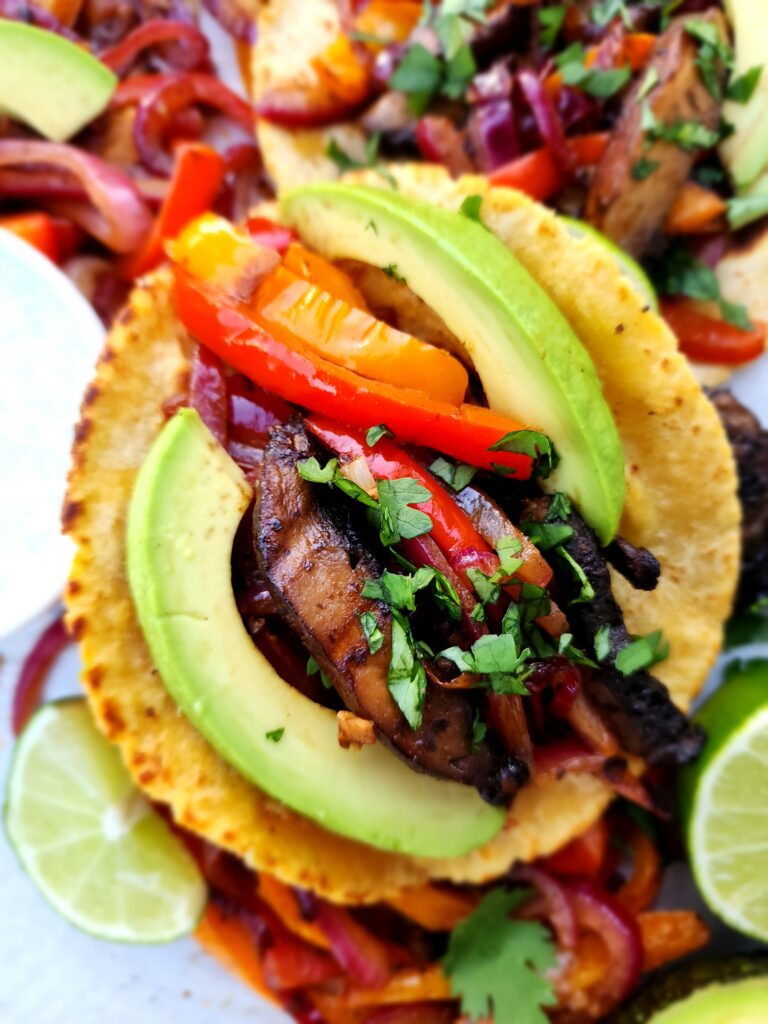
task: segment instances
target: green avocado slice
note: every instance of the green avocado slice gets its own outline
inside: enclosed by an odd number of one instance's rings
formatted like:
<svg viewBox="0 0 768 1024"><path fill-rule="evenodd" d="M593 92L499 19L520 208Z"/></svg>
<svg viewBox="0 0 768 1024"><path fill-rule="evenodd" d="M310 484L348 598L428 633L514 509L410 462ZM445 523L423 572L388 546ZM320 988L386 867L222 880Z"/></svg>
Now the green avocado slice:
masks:
<svg viewBox="0 0 768 1024"><path fill-rule="evenodd" d="M0 109L13 118L30 125L49 140L60 142L68 139L104 110L117 85L117 76L99 60L77 44L50 31L21 22L0 20Z"/></svg>
<svg viewBox="0 0 768 1024"><path fill-rule="evenodd" d="M615 535L623 507L625 490L624 460L621 440L590 357L557 306L504 245L481 224L461 215L385 189L329 183L303 186L284 194L279 205L283 220L296 228L306 243L330 259L351 258L380 268L401 279L442 318L466 349L481 380L492 408L550 436L562 460L546 483L548 489L566 492L605 544Z"/></svg>
<svg viewBox="0 0 768 1024"><path fill-rule="evenodd" d="M416 773L379 742L358 751L343 749L338 745L336 716L283 681L253 643L239 616L231 585L231 552L236 529L253 495L240 469L203 425L196 411L182 409L161 431L138 476L129 512L127 535L127 566L131 591L141 627L162 680L183 713L226 761L267 793L330 830L382 849L429 857L457 857L485 843L501 829L506 813L485 803L474 789Z"/></svg>

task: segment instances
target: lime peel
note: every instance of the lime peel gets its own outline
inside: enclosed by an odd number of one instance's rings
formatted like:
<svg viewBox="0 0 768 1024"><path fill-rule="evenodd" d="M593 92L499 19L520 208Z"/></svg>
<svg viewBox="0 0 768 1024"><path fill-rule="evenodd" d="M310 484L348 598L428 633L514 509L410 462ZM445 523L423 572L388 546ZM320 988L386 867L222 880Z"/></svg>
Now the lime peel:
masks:
<svg viewBox="0 0 768 1024"><path fill-rule="evenodd" d="M207 902L207 887L191 855L132 782L115 748L97 731L84 700L76 699L48 704L33 716L18 742L8 782L5 821L7 835L21 863L43 896L72 924L94 936L115 941L151 944L171 941L194 930Z"/></svg>

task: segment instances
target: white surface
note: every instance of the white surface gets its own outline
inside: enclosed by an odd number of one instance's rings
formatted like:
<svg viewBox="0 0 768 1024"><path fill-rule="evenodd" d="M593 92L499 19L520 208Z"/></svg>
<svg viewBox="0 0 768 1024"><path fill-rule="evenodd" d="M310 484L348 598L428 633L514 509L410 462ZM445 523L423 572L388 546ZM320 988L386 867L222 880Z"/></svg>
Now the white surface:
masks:
<svg viewBox="0 0 768 1024"><path fill-rule="evenodd" d="M57 529L74 425L84 389L103 340L104 329L90 306L70 282L46 257L6 231L0 231L0 307L2 311L0 417L2 488L0 496L0 635L11 631L44 608L57 596L71 558L71 546Z"/></svg>

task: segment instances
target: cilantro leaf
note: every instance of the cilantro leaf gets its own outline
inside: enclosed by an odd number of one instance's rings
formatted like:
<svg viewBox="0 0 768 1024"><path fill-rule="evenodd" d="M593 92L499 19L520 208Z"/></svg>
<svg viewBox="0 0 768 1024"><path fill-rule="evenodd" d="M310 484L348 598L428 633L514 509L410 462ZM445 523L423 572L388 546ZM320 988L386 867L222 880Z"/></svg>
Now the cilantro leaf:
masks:
<svg viewBox="0 0 768 1024"><path fill-rule="evenodd" d="M567 9L564 4L560 4L540 9L538 15L540 29L539 36L539 43L541 47L547 49L553 46L563 26Z"/></svg>
<svg viewBox="0 0 768 1024"><path fill-rule="evenodd" d="M396 264L393 263L381 268L385 275L398 283L405 284L406 280L399 272Z"/></svg>
<svg viewBox="0 0 768 1024"><path fill-rule="evenodd" d="M516 557L522 550L522 544L518 538L512 535L506 535L499 538L496 544L496 551L500 560L500 567L496 575L501 579L505 579L514 575L520 568L523 562L522 558Z"/></svg>
<svg viewBox="0 0 768 1024"><path fill-rule="evenodd" d="M427 680L424 668L417 656L412 633L406 619L399 613L394 611L392 621L392 652L388 675L388 689L411 727L415 729L421 728L424 700L426 692Z"/></svg>
<svg viewBox="0 0 768 1024"><path fill-rule="evenodd" d="M642 181L648 178L659 166L659 161L652 160L646 157L642 157L632 165L631 173L632 178L638 181Z"/></svg>
<svg viewBox="0 0 768 1024"><path fill-rule="evenodd" d="M734 102L745 104L749 101L754 93L763 71L763 66L758 65L753 67L737 78L731 81L726 90L726 98Z"/></svg>
<svg viewBox="0 0 768 1024"><path fill-rule="evenodd" d="M610 628L607 623L600 626L595 633L593 643L596 658L598 662L602 662L606 660L610 653Z"/></svg>
<svg viewBox="0 0 768 1024"><path fill-rule="evenodd" d="M323 468L320 464L316 457L312 456L297 463L297 470L300 477L306 481L314 483L325 483L329 485L333 483L338 469L338 460L334 458L330 459Z"/></svg>
<svg viewBox="0 0 768 1024"><path fill-rule="evenodd" d="M467 568L466 574L472 584L475 591L482 604L493 604L499 599L500 593L500 587L493 579L478 568Z"/></svg>
<svg viewBox="0 0 768 1024"><path fill-rule="evenodd" d="M327 689L332 689L332 684L326 675L321 669L318 663L314 657L310 656L307 661L306 668L306 674L309 676L319 673L322 684Z"/></svg>
<svg viewBox="0 0 768 1024"><path fill-rule="evenodd" d="M666 295L684 295L693 299L717 302L724 320L748 330L751 326L745 307L728 302L723 298L718 280L714 270L695 257L681 241L670 247L663 259L653 262L649 267L652 279L657 291Z"/></svg>
<svg viewBox="0 0 768 1024"><path fill-rule="evenodd" d="M378 480L379 504L378 514L383 544L387 546L398 542L401 538L410 539L430 532L432 528L432 519L423 511L412 508L412 504L424 503L430 499L430 492L414 479L405 477L395 480Z"/></svg>
<svg viewBox="0 0 768 1024"><path fill-rule="evenodd" d="M528 521L521 523L521 527L536 547L543 551L560 546L573 535L573 528L564 523Z"/></svg>
<svg viewBox="0 0 768 1024"><path fill-rule="evenodd" d="M574 43L555 59L564 83L571 86L575 86L592 96L599 98L609 98L625 86L631 77L632 72L629 64L619 68L603 69L585 66L586 53L581 44Z"/></svg>
<svg viewBox="0 0 768 1024"><path fill-rule="evenodd" d="M412 112L418 115L423 114L433 97L439 89L443 78L443 66L441 60L419 42L410 47L389 81L390 88L403 93L409 97L409 106Z"/></svg>
<svg viewBox="0 0 768 1024"><path fill-rule="evenodd" d="M477 472L477 468L464 463L455 464L441 456L433 461L429 467L430 471L454 490L460 493L471 481Z"/></svg>
<svg viewBox="0 0 768 1024"><path fill-rule="evenodd" d="M510 632L500 634L488 634L480 637L468 652L456 646L441 651L440 655L453 663L461 671L487 677L488 684L494 693L513 693L523 695L529 695L524 681L531 671L525 667L531 652L528 648L519 651L516 636Z"/></svg>
<svg viewBox="0 0 768 1024"><path fill-rule="evenodd" d="M375 426L370 427L366 433L366 442L369 447L373 447L384 437L392 438L394 435L385 424L382 423Z"/></svg>
<svg viewBox="0 0 768 1024"><path fill-rule="evenodd" d="M285 727L280 727L265 733L265 738L275 743L279 742L284 734L285 731Z"/></svg>
<svg viewBox="0 0 768 1024"><path fill-rule="evenodd" d="M556 965L555 945L550 933L538 922L510 919L509 915L527 898L527 893L496 888L489 892L470 916L456 926L449 938L448 950L442 965L450 980L452 994L461 999L461 1010L473 1020L491 1016L497 1024L548 1024L543 1007L556 1005L556 998L552 984L545 976L545 972Z"/></svg>
<svg viewBox="0 0 768 1024"><path fill-rule="evenodd" d="M377 653L382 647L384 642L384 638L375 616L372 612L367 611L358 616L363 634L368 644L369 650L372 655Z"/></svg>
<svg viewBox="0 0 768 1024"><path fill-rule="evenodd" d="M468 219L472 220L484 226L480 216L480 211L484 197L478 194L474 194L466 197L462 203L459 212Z"/></svg>
<svg viewBox="0 0 768 1024"><path fill-rule="evenodd" d="M487 726L484 722L480 720L479 713L475 711L472 730L471 747L473 751L477 750L484 740L487 732Z"/></svg>
<svg viewBox="0 0 768 1024"><path fill-rule="evenodd" d="M631 643L619 651L615 659L615 666L624 676L628 676L635 672L649 668L668 657L670 647L669 642L663 639L662 630L658 629L644 636L634 637Z"/></svg>
<svg viewBox="0 0 768 1024"><path fill-rule="evenodd" d="M596 0L592 3L590 12L591 20L597 25L603 27L607 25L616 17L620 17L623 23L625 28L632 29L632 21L625 0Z"/></svg>
<svg viewBox="0 0 768 1024"><path fill-rule="evenodd" d="M699 42L695 63L701 78L710 94L719 101L723 97L722 80L724 70L730 68L733 62L733 55L731 49L722 39L714 22L698 19L691 19L685 22L686 32Z"/></svg>
<svg viewBox="0 0 768 1024"><path fill-rule="evenodd" d="M362 597L383 602L391 608L403 611L415 611L416 605L415 596L418 591L428 586L434 578L435 570L426 567L419 569L414 575L406 575L395 573L385 570L380 578L366 580L362 592Z"/></svg>
<svg viewBox="0 0 768 1024"><path fill-rule="evenodd" d="M548 477L559 462L559 458L551 441L545 434L534 430L523 429L510 432L488 448L489 451L502 451L529 455L534 461L534 475L544 478Z"/></svg>
<svg viewBox="0 0 768 1024"><path fill-rule="evenodd" d="M445 74L441 90L444 95L452 99L460 99L463 95L474 77L477 70L477 66L470 45L464 44L455 54L448 59L445 65Z"/></svg>
<svg viewBox="0 0 768 1024"><path fill-rule="evenodd" d="M580 586L579 596L570 602L572 604L582 603L592 601L595 596L594 588L580 565L565 548L561 546L556 549L557 554L567 565Z"/></svg>
<svg viewBox="0 0 768 1024"><path fill-rule="evenodd" d="M565 520L571 515L572 509L570 501L566 495L561 492L556 492L551 499L549 508L546 517L546 521L549 522L560 520Z"/></svg>

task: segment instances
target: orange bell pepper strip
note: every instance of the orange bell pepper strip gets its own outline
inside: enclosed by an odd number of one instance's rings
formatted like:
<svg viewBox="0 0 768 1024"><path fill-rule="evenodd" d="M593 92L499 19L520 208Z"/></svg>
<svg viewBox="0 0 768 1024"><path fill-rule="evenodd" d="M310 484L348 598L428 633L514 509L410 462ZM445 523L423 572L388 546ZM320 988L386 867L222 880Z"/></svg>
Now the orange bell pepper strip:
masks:
<svg viewBox="0 0 768 1024"><path fill-rule="evenodd" d="M306 919L301 912L294 892L272 875L263 872L258 875L258 889L259 895L278 917L287 929L305 941L319 948L326 950L330 949L330 943L322 929L313 921Z"/></svg>
<svg viewBox="0 0 768 1024"><path fill-rule="evenodd" d="M395 897L388 900L389 905L403 915L429 931L452 931L454 927L471 915L476 908L480 898L478 894L443 888L434 885L427 884L404 889Z"/></svg>
<svg viewBox="0 0 768 1024"><path fill-rule="evenodd" d="M192 277L178 264L174 268L174 298L179 319L198 340L247 377L287 401L363 429L384 421L401 441L428 446L461 461L489 470L498 465L518 480L531 477L532 458L517 453L488 450L509 432L522 429L517 422L486 408L464 404L457 405L436 401L421 391L371 381L313 354L299 341L289 347L252 322L247 310L219 291Z"/></svg>
<svg viewBox="0 0 768 1024"><path fill-rule="evenodd" d="M562 188L567 179L564 171L558 166L549 150L542 148L523 155L499 167L488 174L488 180L491 185L515 188L540 201L548 199ZM607 144L608 133L593 133L568 139L567 143L574 156L576 166L593 166L598 163Z"/></svg>
<svg viewBox="0 0 768 1024"><path fill-rule="evenodd" d="M354 371L367 378L398 386L422 390L435 399L457 405L462 402L468 385L468 373L459 360L441 348L425 343L378 320L365 311L356 307L324 290L314 283L294 274L284 266L278 266L259 286L249 306L257 323L276 338L290 344L297 338L313 352L334 363Z"/></svg>
<svg viewBox="0 0 768 1024"><path fill-rule="evenodd" d="M32 212L11 215L0 218L0 227L15 235L49 258L53 262L58 262L58 251L56 227L53 218L45 212Z"/></svg>
<svg viewBox="0 0 768 1024"><path fill-rule="evenodd" d="M632 875L615 893L616 899L634 913L639 913L647 909L656 899L661 883L661 859L653 840L638 828L634 826L630 839L632 850Z"/></svg>
<svg viewBox="0 0 768 1024"><path fill-rule="evenodd" d="M367 304L362 294L355 285L350 276L317 254L305 248L300 243L293 243L286 251L283 258L283 266L297 276L313 283L336 298L344 301L355 308L368 311Z"/></svg>
<svg viewBox="0 0 768 1024"><path fill-rule="evenodd" d="M275 995L268 987L265 981L260 957L253 939L253 935L243 920L233 915L225 915L214 903L209 902L203 917L197 927L194 936L206 952L213 956L226 968L234 973L266 999L272 1002L277 1002Z"/></svg>
<svg viewBox="0 0 768 1024"><path fill-rule="evenodd" d="M688 954L706 945L710 937L709 929L705 923L695 912L687 910L677 911L652 911L638 914L638 919L644 952L643 971L649 971Z"/></svg>
<svg viewBox="0 0 768 1024"><path fill-rule="evenodd" d="M124 275L133 278L152 270L164 260L164 243L178 234L192 221L210 208L222 184L225 168L223 159L215 150L201 142L184 143L176 149L174 167L168 190L144 248L124 261L121 268Z"/></svg>
<svg viewBox="0 0 768 1024"><path fill-rule="evenodd" d="M665 221L664 232L670 235L705 233L720 229L724 224L723 218L727 209L725 201L715 192L689 180L682 187L678 193Z"/></svg>
<svg viewBox="0 0 768 1024"><path fill-rule="evenodd" d="M414 506L429 515L432 522L431 535L448 560L460 552L471 549L493 555L493 549L478 532L450 495L433 476L403 450L385 438L380 439L373 449L366 444L363 434L318 416L311 416L305 421L308 429L344 461L364 458L375 480L414 479L431 494L428 500ZM520 544L520 557L524 560L516 575L520 580L545 587L552 579L552 570L536 548L522 532L517 531L516 538Z"/></svg>
<svg viewBox="0 0 768 1024"><path fill-rule="evenodd" d="M671 300L662 303L662 312L665 320L677 337L680 349L686 355L694 360L725 365L738 365L757 358L765 351L766 325L757 322L751 330L743 330L725 321L703 314L691 303L685 300Z"/></svg>

